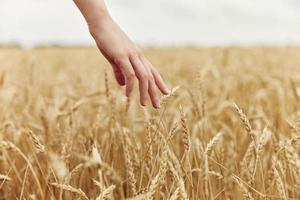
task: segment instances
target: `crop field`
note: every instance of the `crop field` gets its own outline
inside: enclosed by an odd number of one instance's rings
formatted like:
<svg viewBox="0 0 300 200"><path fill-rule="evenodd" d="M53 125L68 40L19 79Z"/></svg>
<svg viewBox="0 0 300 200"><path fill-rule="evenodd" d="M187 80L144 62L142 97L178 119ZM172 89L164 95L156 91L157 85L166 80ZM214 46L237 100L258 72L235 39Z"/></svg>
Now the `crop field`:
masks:
<svg viewBox="0 0 300 200"><path fill-rule="evenodd" d="M172 90L170 94L161 97L161 107L155 110L149 105L143 108L139 104L138 93L136 89L130 98L125 97L123 88L118 86L113 76L112 69L95 48L85 48L43 47L31 49L8 48L2 47L0 51L0 200L13 199L39 200L50 199L67 200L71 199L156 200L190 200L289 199L300 199L300 97L300 48L293 47L269 48L254 47L250 48L144 48L144 53L158 69Z"/></svg>

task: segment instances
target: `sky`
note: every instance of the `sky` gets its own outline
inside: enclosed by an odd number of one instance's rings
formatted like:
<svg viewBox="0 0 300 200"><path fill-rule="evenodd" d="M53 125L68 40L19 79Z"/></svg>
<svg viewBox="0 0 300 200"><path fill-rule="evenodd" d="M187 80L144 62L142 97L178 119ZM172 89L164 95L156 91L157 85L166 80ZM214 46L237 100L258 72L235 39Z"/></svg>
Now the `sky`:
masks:
<svg viewBox="0 0 300 200"><path fill-rule="evenodd" d="M106 0L107 5L113 17L135 42L142 45L157 45L161 46L192 45L196 46L225 45L255 45L300 44L300 0L253 0L249 1L233 0L115 0ZM72 0L0 0L0 43L15 43L27 46L54 44L69 45L93 45L94 43L88 32L86 23Z"/></svg>

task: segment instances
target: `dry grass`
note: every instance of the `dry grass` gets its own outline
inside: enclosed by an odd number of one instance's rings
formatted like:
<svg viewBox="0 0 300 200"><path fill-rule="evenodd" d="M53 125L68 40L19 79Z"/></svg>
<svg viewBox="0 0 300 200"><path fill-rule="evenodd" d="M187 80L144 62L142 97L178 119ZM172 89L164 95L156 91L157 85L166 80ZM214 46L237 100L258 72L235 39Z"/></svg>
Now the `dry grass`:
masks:
<svg viewBox="0 0 300 200"><path fill-rule="evenodd" d="M300 199L300 114L298 113L300 97L300 48L218 48L196 49L192 48L164 49L145 49L146 54L154 64L158 66L163 76L173 89L171 94L161 98L162 107L158 110L140 108L136 92L129 100L125 98L122 91L113 79L110 67L99 55L97 49L79 48L45 48L26 50L11 48L1 48L0 53L0 199L113 199L117 200L128 199L136 200L141 199L165 200L188 199Z"/></svg>

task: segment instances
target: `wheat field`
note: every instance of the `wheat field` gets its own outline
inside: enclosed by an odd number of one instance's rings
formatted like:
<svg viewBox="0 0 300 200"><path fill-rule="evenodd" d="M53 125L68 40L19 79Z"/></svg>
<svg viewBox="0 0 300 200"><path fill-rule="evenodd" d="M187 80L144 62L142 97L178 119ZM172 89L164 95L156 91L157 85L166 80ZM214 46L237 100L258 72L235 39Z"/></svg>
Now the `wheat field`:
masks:
<svg viewBox="0 0 300 200"><path fill-rule="evenodd" d="M148 48L143 51L159 70L172 91L169 95L161 97L161 108L156 110L149 106L140 108L137 91L128 99L124 95L123 89L116 84L110 67L94 48L70 48L54 47L29 49L9 48L2 47L0 51L0 199L30 199L34 200L55 199L68 199L159 200L190 199L194 200L233 199L300 199L300 114L298 113L300 96L300 48L292 47L270 48L240 48L236 47L220 48Z"/></svg>

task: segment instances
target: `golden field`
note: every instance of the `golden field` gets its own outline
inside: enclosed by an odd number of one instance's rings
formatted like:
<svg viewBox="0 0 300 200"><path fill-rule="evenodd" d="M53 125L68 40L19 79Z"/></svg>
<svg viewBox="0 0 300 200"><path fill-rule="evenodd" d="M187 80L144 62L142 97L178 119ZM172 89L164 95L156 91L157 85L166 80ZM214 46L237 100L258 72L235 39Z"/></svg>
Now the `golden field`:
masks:
<svg viewBox="0 0 300 200"><path fill-rule="evenodd" d="M221 199L300 199L300 116L298 112L300 105L300 48L293 47L271 48L179 48L161 49L149 48L144 50L145 54L159 70L169 86L173 89L171 94L161 98L161 109L155 110L149 106L145 108L140 107L137 91L128 99L124 96L124 91L116 83L109 66L95 48L60 48L56 47L28 49L2 48L0 50L0 199L112 199L116 200L129 199L169 200L184 199L206 200Z"/></svg>

